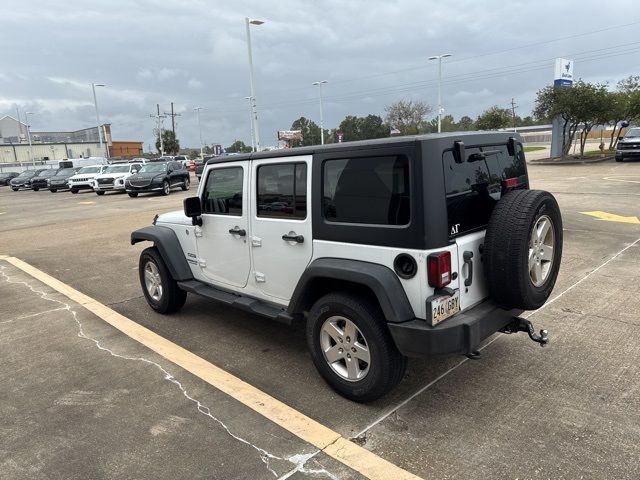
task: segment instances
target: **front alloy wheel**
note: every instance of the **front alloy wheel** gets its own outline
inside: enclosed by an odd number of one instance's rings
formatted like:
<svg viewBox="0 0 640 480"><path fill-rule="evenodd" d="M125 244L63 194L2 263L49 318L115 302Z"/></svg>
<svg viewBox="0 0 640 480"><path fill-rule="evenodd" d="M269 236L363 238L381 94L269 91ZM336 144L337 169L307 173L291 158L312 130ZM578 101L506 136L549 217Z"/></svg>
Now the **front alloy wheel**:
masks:
<svg viewBox="0 0 640 480"><path fill-rule="evenodd" d="M166 196L170 194L170 187L169 182L165 180L163 183L162 191L162 195Z"/></svg>
<svg viewBox="0 0 640 480"><path fill-rule="evenodd" d="M190 184L190 179L187 177L184 182L182 186L182 190L185 191L189 190Z"/></svg>
<svg viewBox="0 0 640 480"><path fill-rule="evenodd" d="M144 267L144 271L145 285L147 292L152 299L157 302L160 302L162 298L163 290L162 282L158 268L153 261L148 261Z"/></svg>
<svg viewBox="0 0 640 480"><path fill-rule="evenodd" d="M144 295L151 308L160 313L168 313L178 311L184 304L188 293L179 288L176 281L172 277L161 256L155 247L150 247L142 251L139 262L139 276Z"/></svg>

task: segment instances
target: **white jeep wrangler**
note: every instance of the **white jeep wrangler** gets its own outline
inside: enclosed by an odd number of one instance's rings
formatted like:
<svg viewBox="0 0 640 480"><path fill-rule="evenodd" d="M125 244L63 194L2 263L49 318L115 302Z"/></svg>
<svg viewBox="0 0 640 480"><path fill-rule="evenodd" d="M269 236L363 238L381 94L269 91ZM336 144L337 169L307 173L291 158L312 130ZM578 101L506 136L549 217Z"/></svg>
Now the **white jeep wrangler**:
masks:
<svg viewBox="0 0 640 480"><path fill-rule="evenodd" d="M305 320L308 345L315 365L326 381L341 394L356 401L370 401L386 393L402 379L408 357L452 353L476 356L479 344L492 333L526 331L535 342L548 343L546 331L535 333L531 324L517 315L544 305L556 281L562 252L562 221L558 204L550 193L529 189L524 153L519 137L509 133L456 133L394 138L214 158L207 162L197 196L184 199L184 210L158 215L152 225L131 233L132 244L142 241L155 242L140 255L139 274L143 292L150 306L161 314L176 311L184 305L188 291L286 323Z"/></svg>

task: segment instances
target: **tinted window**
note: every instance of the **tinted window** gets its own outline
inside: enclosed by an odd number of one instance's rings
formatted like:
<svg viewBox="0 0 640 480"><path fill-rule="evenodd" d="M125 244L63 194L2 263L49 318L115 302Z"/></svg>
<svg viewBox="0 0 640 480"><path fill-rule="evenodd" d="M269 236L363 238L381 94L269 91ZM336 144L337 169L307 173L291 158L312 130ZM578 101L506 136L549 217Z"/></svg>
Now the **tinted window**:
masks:
<svg viewBox="0 0 640 480"><path fill-rule="evenodd" d="M211 170L207 178L203 196L203 213L238 216L242 216L243 176L243 167L230 167Z"/></svg>
<svg viewBox="0 0 640 480"><path fill-rule="evenodd" d="M443 160L449 229L449 235L454 236L486 226L495 204L501 198L502 181L508 178L518 178L520 185L526 185L526 171L523 151L518 144L515 157L509 156L506 145L483 146L466 148L466 162L456 164L452 151L444 151Z"/></svg>
<svg viewBox="0 0 640 480"><path fill-rule="evenodd" d="M263 165L258 168L257 177L257 216L262 217L289 218L302 219L306 218L307 207L306 200L307 187L306 183L307 175L307 167L305 163L290 163L284 164Z"/></svg>
<svg viewBox="0 0 640 480"><path fill-rule="evenodd" d="M323 211L326 219L333 222L387 225L408 225L410 218L410 195L409 162L405 156L386 156L382 157L364 157L351 159L329 160L323 164Z"/></svg>

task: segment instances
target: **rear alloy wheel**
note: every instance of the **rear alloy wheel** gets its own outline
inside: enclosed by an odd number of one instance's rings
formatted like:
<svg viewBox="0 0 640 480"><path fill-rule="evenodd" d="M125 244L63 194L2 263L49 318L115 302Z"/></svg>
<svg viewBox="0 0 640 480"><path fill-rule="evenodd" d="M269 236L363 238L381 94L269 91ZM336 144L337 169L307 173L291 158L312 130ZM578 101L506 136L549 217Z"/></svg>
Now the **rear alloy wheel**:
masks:
<svg viewBox="0 0 640 480"><path fill-rule="evenodd" d="M403 377L408 361L397 349L388 331L384 317L377 306L358 296L333 293L320 298L312 307L308 317L306 331L308 347L311 353L314 364L325 381L340 394L354 401L365 402L377 399L392 389Z"/></svg>
<svg viewBox="0 0 640 480"><path fill-rule="evenodd" d="M163 182L162 191L162 195L166 196L170 194L170 186L168 181L166 180L164 181Z"/></svg>
<svg viewBox="0 0 640 480"><path fill-rule="evenodd" d="M138 192L128 192L128 195L132 198L136 198L138 196Z"/></svg>
<svg viewBox="0 0 640 480"><path fill-rule="evenodd" d="M189 190L190 186L190 179L188 178L186 178L181 188L182 188L183 191L185 191Z"/></svg>
<svg viewBox="0 0 640 480"><path fill-rule="evenodd" d="M186 301L187 293L179 288L176 281L172 278L163 260L158 251L155 247L150 247L142 251L139 262L139 276L141 285L146 299L151 308L162 314L174 312L180 309Z"/></svg>
<svg viewBox="0 0 640 480"><path fill-rule="evenodd" d="M507 309L535 310L541 307L549 297L557 279L561 261L563 242L562 217L557 202L551 193L538 190L516 190L506 194L496 204L488 225L483 248L483 260L484 272L491 295L498 305Z"/></svg>

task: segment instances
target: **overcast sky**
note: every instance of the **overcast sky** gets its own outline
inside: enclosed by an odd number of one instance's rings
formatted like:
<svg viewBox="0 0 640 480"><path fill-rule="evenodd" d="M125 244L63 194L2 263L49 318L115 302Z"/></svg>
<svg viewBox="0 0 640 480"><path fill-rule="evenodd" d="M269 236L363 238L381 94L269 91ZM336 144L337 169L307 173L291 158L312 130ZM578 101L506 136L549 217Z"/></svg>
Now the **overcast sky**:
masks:
<svg viewBox="0 0 640 480"><path fill-rule="evenodd" d="M292 120L304 115L319 123L318 91L311 82L325 79L325 128L337 127L345 115L384 114L384 106L399 99L422 99L434 107L437 103L437 65L426 58L439 53L452 53L443 66L443 103L447 114L476 116L491 105L506 107L514 97L521 117L531 113L536 91L553 81L553 57L575 58L575 76L590 81L616 82L629 74L640 74L640 12L635 1L623 0L608 4L600 1L500 1L352 0L330 1L257 0L215 1L32 0L4 6L0 23L2 59L0 66L0 115L15 115L15 110L38 112L31 120L33 130L76 130L96 124L90 82L108 84L97 90L102 122L111 123L114 140L144 140L146 150L153 141L154 120L148 117L160 102L161 111L169 111L171 101L175 102L177 131L182 146L200 147L194 106L202 106L203 141L228 145L236 138L250 143L248 107L249 83L244 16L264 20L264 25L251 27L261 145L276 145L276 130L290 128Z"/></svg>

